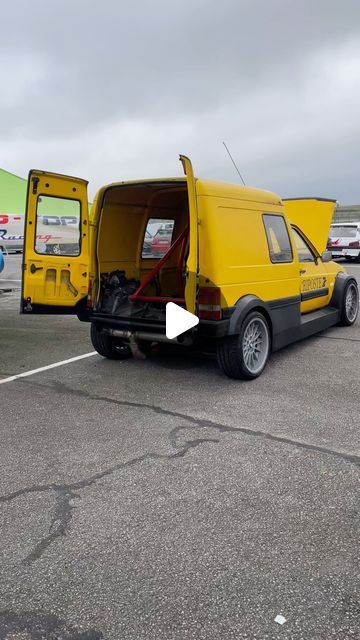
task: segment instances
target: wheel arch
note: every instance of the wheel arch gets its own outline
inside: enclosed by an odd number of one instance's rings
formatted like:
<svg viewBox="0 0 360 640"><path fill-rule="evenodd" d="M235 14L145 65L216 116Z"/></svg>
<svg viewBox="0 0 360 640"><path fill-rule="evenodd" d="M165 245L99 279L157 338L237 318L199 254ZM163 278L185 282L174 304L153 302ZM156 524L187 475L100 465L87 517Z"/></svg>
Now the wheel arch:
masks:
<svg viewBox="0 0 360 640"><path fill-rule="evenodd" d="M255 295L249 294L239 299L236 304L232 315L230 319L228 335L237 335L240 331L241 326L244 320L249 313L255 311L262 313L268 322L271 340L272 342L273 326L270 309L267 304Z"/></svg>
<svg viewBox="0 0 360 640"><path fill-rule="evenodd" d="M331 298L330 305L340 310L341 310L343 304L345 289L348 283L352 282L358 287L357 281L355 277L349 274L343 272L339 272L336 277L334 285L334 290Z"/></svg>

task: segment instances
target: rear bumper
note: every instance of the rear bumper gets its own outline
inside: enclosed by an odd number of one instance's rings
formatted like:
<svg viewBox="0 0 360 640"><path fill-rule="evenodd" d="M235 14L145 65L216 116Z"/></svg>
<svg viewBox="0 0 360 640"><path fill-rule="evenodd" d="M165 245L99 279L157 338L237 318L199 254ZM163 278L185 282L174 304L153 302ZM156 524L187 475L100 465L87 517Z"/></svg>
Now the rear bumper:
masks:
<svg viewBox="0 0 360 640"><path fill-rule="evenodd" d="M166 336L166 326L165 322L153 321L150 319L137 319L133 317L129 318L120 318L111 317L98 313L90 315L89 320L102 326L116 329L120 329L133 332L142 332L155 333ZM195 340L197 337L202 338L207 338L211 339L223 337L228 334L229 324L229 319L215 321L201 320L194 330L190 332Z"/></svg>
<svg viewBox="0 0 360 640"><path fill-rule="evenodd" d="M128 331L139 331L153 333L166 334L166 327L165 322L154 321L150 319L139 319L132 317L110 317L104 314L94 313L89 316L89 320L102 326L117 329L122 329Z"/></svg>
<svg viewBox="0 0 360 640"><path fill-rule="evenodd" d="M196 331L197 335L202 338L220 338L228 335L229 329L229 319L225 319L221 320L214 321L208 320L201 320L197 326Z"/></svg>
<svg viewBox="0 0 360 640"><path fill-rule="evenodd" d="M335 248L330 248L329 251L331 251L332 257L336 258L341 257L354 257L354 258L358 257L360 253L360 249L358 248L353 249L351 248L343 247L345 248L339 248L333 249Z"/></svg>

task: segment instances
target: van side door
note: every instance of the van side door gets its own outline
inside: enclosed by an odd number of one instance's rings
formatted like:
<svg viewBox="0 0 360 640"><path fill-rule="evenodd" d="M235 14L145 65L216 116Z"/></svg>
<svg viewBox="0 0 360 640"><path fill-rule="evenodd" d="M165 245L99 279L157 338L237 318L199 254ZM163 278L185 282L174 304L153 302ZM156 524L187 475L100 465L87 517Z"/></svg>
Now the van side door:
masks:
<svg viewBox="0 0 360 640"><path fill-rule="evenodd" d="M302 314L327 306L331 299L333 283L331 281L331 275L328 270L327 265L323 263L321 258L303 233L296 227L292 225L292 233L299 261L300 290L301 298L300 310Z"/></svg>
<svg viewBox="0 0 360 640"><path fill-rule="evenodd" d="M77 178L32 169L29 175L27 193L21 305L21 313L77 313L82 304L86 303L89 284L89 219L87 193L87 181Z"/></svg>

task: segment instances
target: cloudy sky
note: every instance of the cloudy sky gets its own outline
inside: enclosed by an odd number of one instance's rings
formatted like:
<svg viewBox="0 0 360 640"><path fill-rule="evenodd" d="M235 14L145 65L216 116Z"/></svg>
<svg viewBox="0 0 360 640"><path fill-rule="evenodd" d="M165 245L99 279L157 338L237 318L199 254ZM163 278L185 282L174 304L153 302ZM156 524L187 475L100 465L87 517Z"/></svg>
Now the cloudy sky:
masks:
<svg viewBox="0 0 360 640"><path fill-rule="evenodd" d="M333 197L346 204L360 202L360 0L110 0L1 0L0 75L0 166L25 177L30 167L66 173L90 179L91 196L99 185L113 180L182 174L178 152L191 156L196 175L235 182L239 179L221 142L225 139L247 183L275 191L283 196L318 195Z"/></svg>

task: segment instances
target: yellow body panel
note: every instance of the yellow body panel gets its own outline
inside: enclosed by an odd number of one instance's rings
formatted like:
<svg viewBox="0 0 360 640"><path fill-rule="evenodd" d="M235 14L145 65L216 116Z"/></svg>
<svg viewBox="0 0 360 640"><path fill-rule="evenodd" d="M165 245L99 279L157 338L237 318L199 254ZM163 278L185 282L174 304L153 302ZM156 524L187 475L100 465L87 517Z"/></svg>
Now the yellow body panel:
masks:
<svg viewBox="0 0 360 640"><path fill-rule="evenodd" d="M297 263L275 264L271 263L262 217L264 211L282 215L283 211L278 198L278 204L260 202L260 193L257 193L257 202L216 197L199 196L200 240L200 261L201 285L206 279L221 289L222 307L232 307L244 295L253 294L265 301L297 295L299 291L299 272Z"/></svg>
<svg viewBox="0 0 360 640"><path fill-rule="evenodd" d="M72 308L87 295L89 278L89 237L87 187L87 182L80 179L39 171L32 171L29 177L28 186L25 237L25 244L22 299L28 301L28 306L39 305ZM68 201L78 202L80 214L79 229L79 255L54 255L39 253L37 242L37 229L39 222L37 211L41 198L57 198Z"/></svg>

